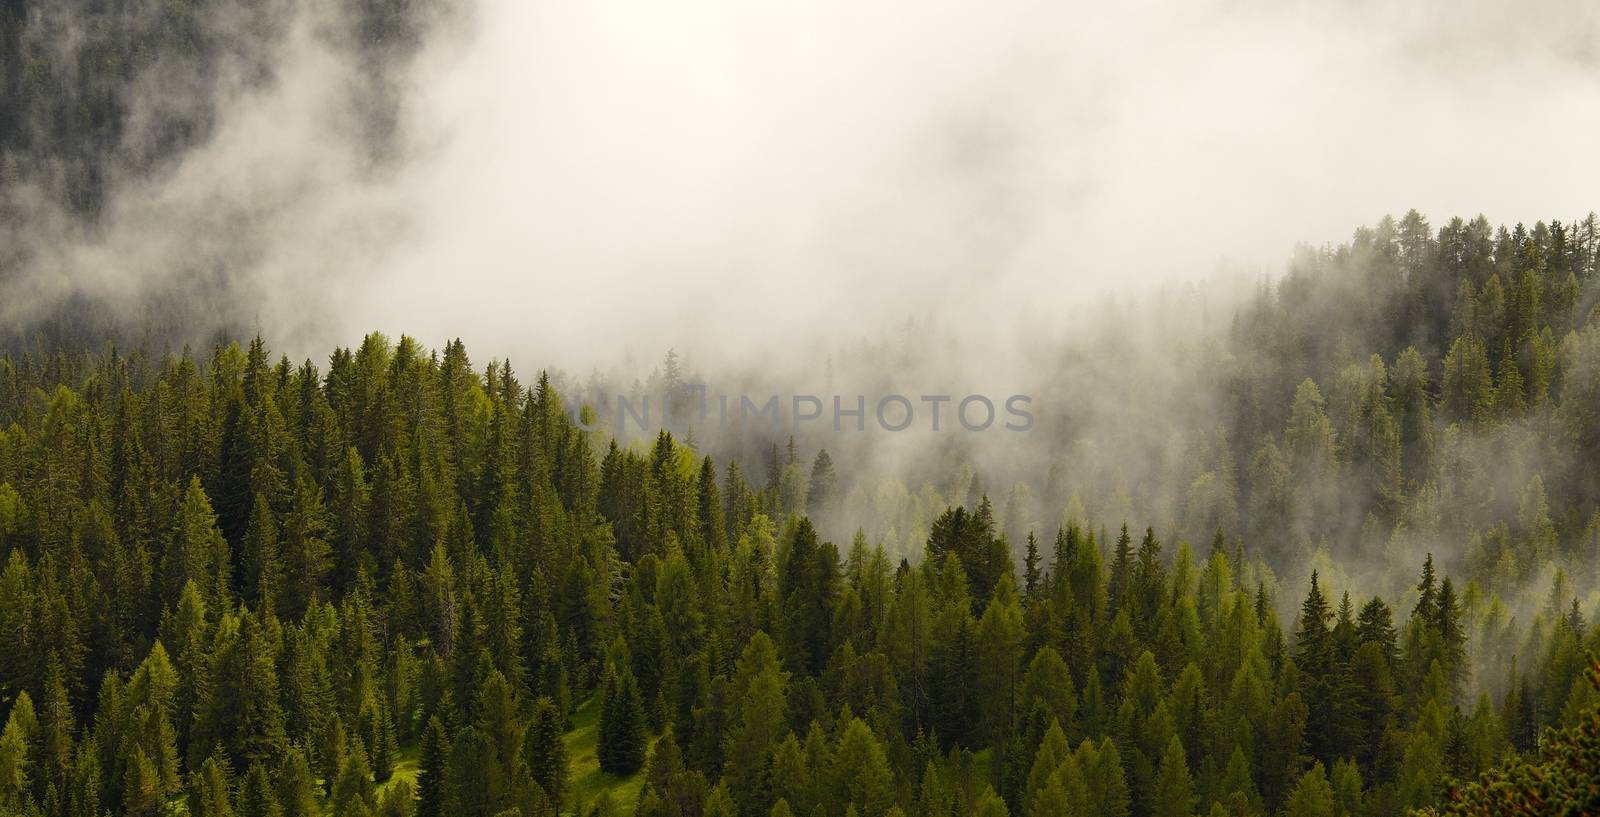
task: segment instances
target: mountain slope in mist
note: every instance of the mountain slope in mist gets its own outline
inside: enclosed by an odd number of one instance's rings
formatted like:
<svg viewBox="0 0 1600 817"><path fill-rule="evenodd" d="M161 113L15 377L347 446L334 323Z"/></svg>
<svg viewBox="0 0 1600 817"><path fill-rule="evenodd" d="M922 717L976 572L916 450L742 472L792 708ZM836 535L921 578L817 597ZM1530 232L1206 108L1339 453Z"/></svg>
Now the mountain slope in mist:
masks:
<svg viewBox="0 0 1600 817"><path fill-rule="evenodd" d="M400 122L409 67L428 32L441 26L445 7L430 0L327 3L215 0L173 3L38 2L7 0L0 8L0 289L9 340L37 330L71 342L117 338L176 344L207 339L213 331L245 331L259 316L259 302L286 279L272 280L273 264L292 265L290 244L316 243L318 254L332 251L310 226L339 207L328 203L342 188L357 189L391 176L405 144ZM362 221L378 217L379 209L363 207Z"/></svg>
<svg viewBox="0 0 1600 817"><path fill-rule="evenodd" d="M1206 2L1084 8L1034 0L773 4L713 0L645 7L526 0L0 1L0 816L549 817L560 814L678 817L1396 816L1443 804L1455 782L1508 763L1502 782L1592 736L1600 694L1583 676L1600 635L1600 225L1587 210L1595 185L1597 11L1587 4ZM929 423L928 396L1028 397L1026 430ZM778 406L775 421L660 428L662 405L691 406L696 388ZM830 422L831 398L867 406L901 394L918 418L908 432ZM1531 225L1407 215L1338 235L1395 199L1430 211L1560 215ZM628 430L615 400L658 409Z"/></svg>
<svg viewBox="0 0 1600 817"><path fill-rule="evenodd" d="M192 813L549 817L556 814L739 815L810 813L1000 815L1358 814L1385 817L1439 804L1450 781L1544 757L1543 728L1592 726L1600 696L1584 676L1583 652L1600 648L1593 587L1600 516L1587 453L1600 434L1600 321L1578 311L1594 281L1594 243L1555 223L1496 236L1481 222L1451 222L1435 238L1417 215L1359 232L1351 245L1305 255L1224 333L1204 335L1185 377L1133 353L1127 330L1061 349L1062 368L1096 364L1124 376L1074 379L1082 420L1040 429L1025 446L1050 452L1043 485L978 462L992 439L979 438L863 475L868 434L825 437L840 459L771 437L760 465L739 437L701 428L694 446L665 433L621 436L574 421L549 377L527 384L503 361L474 366L460 341L435 351L375 334L317 364L274 361L264 342L218 346L206 360L47 347L0 362L0 812L153 814L185 802ZM1155 379L1231 408L1147 423L1161 404L1129 396ZM1317 333L1296 313L1307 290L1323 308ZM1441 279L1459 292L1442 315L1427 304ZM1447 251L1459 234L1491 237L1460 256ZM1380 311L1415 309L1422 320L1401 326ZM891 533L824 533L886 523ZM988 491L1016 479L1002 504ZM1507 300L1500 273L1520 282Z"/></svg>

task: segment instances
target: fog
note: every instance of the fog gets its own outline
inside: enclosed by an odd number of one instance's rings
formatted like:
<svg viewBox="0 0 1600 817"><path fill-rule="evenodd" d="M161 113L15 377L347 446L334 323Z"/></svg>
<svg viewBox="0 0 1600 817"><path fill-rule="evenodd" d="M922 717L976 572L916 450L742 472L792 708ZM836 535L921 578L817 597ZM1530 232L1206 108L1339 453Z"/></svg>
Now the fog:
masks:
<svg viewBox="0 0 1600 817"><path fill-rule="evenodd" d="M669 347L711 367L821 366L836 346L915 321L955 374L1013 363L1024 373L1040 346L1115 299L1205 282L1219 318L1231 293L1280 272L1295 243L1341 242L1355 226L1415 207L1436 221L1483 212L1495 223L1581 215L1593 208L1600 164L1588 159L1600 121L1600 11L1583 2L1386 4L1240 2L1085 4L1007 0L992 3L697 0L674 4L481 0L434 10L419 52L388 72L395 103L393 136L376 145L366 124L367 69L315 3L272 4L271 82L218 82L216 128L162 172L116 176L103 217L88 229L34 201L8 230L28 260L7 289L6 318L14 323L74 295L135 318L154 299L198 304L186 327L262 331L292 355L316 355L376 328L437 344L459 335L478 351L573 370L655 361ZM175 103L183 84L144 82L129 119Z"/></svg>
<svg viewBox="0 0 1600 817"><path fill-rule="evenodd" d="M537 356L576 365L673 347L699 356L754 362L823 351L823 338L871 334L914 315L954 333L980 359L1025 350L1019 329L1078 317L1097 298L1209 278L1221 258L1248 275L1277 274L1296 240L1319 244L1346 239L1354 226L1414 207L1438 219L1481 212L1505 223L1589 212L1600 166L1584 160L1600 122L1596 11L1580 3L1548 3L1509 12L1493 4L1444 4L1402 13L1380 4L1068 4L1041 2L758 3L710 0L679 4L484 1L463 43L448 41L425 61L411 117L419 155L401 186L416 225L368 277L377 296L344 313L353 330L380 324L436 337L466 330L493 348L530 348Z"/></svg>

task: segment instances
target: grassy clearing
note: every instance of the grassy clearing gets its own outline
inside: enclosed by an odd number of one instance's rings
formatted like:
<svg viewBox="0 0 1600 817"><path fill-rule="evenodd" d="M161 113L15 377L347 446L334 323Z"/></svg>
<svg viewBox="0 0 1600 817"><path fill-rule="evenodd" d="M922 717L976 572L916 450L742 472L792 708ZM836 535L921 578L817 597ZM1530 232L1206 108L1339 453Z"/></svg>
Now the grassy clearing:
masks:
<svg viewBox="0 0 1600 817"><path fill-rule="evenodd" d="M570 786L573 796L572 805L578 815L586 814L601 793L608 793L618 814L633 814L639 799L644 781L643 771L624 777L602 772L599 767L597 749L600 702L598 694L585 701L573 716L573 729L564 737L568 760Z"/></svg>
<svg viewBox="0 0 1600 817"><path fill-rule="evenodd" d="M391 778L377 786L377 795L380 802L387 790L401 780L408 782L412 789L414 796L418 790L417 778L419 769L420 746L413 745L399 750Z"/></svg>

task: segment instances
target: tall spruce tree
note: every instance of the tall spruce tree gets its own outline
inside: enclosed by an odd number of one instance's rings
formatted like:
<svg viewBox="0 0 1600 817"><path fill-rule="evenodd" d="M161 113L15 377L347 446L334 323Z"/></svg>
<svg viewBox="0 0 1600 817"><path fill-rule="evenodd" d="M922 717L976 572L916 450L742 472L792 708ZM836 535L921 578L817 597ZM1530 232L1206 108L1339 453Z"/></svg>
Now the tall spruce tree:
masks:
<svg viewBox="0 0 1600 817"><path fill-rule="evenodd" d="M630 668L624 665L609 673L604 686L597 755L601 770L612 774L629 775L639 770L644 764L648 734L644 706L636 680Z"/></svg>

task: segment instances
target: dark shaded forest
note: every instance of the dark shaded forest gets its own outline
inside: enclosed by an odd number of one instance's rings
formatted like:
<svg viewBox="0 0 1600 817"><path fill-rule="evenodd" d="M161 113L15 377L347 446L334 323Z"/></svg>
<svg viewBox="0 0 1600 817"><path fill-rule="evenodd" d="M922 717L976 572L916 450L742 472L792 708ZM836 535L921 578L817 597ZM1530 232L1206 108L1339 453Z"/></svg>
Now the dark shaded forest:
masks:
<svg viewBox="0 0 1600 817"><path fill-rule="evenodd" d="M758 466L713 458L666 433L629 441L575 426L547 375L525 384L504 361L475 365L458 341L437 352L376 334L318 364L272 357L263 340L218 346L204 358L27 345L0 359L0 576L0 810L7 814L386 815L628 814L659 815L1384 815L1474 801L1463 783L1487 772L1513 791L1562 767L1560 745L1591 752L1597 693L1583 657L1600 645L1591 598L1600 528L1592 465L1600 436L1600 324L1586 311L1594 280L1594 222L1491 232L1483 222L1453 222L1432 236L1416 216L1358 232L1351 245L1305 254L1233 322L1227 393L1255 396L1222 441L1249 462L1170 538L1140 516L1106 519L1082 510L1089 479L1069 457L1050 470L1036 514L1064 522L1006 533L1022 516L992 503L968 468L959 470L969 499L940 507L914 550L855 534L847 544L820 535L812 517L838 525L852 478L826 453L771 439ZM1357 540L1378 528L1400 537L1428 516L1430 542L1469 541L1447 565L1415 546L1398 593L1362 588ZM1543 463L1544 474L1504 495L1461 440ZM1345 310L1337 333L1300 333L1308 310ZM1594 805L1580 778L1568 793L1574 814ZM1304 585L1280 582L1311 552ZM1336 367L1356 341L1371 360ZM1318 563L1345 575L1334 590Z"/></svg>

